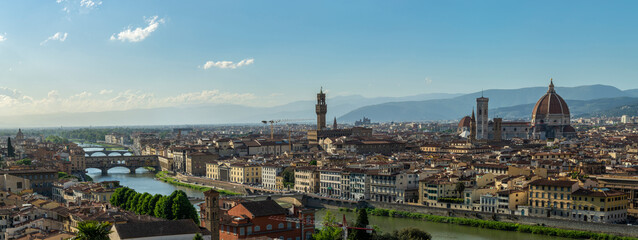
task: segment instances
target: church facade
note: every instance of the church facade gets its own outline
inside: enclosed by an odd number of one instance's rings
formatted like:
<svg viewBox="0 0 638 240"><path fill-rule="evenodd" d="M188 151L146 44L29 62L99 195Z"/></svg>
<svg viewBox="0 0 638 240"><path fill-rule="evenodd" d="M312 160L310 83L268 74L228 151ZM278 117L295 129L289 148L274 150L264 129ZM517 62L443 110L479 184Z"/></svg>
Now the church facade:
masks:
<svg viewBox="0 0 638 240"><path fill-rule="evenodd" d="M565 101L561 96L557 94L554 88L553 80L550 79L550 83L547 93L540 98L535 105L532 111L531 122L525 122L503 121L502 118L496 118L489 120L488 113L488 109L489 98L483 97L477 98L476 117L473 109L472 116L466 116L462 118L458 125L458 133L463 137L473 140L485 141L490 140L494 140L498 141L516 138L531 139L539 139L544 140L558 138L569 138L575 136L575 129L570 125L571 121L569 109Z"/></svg>

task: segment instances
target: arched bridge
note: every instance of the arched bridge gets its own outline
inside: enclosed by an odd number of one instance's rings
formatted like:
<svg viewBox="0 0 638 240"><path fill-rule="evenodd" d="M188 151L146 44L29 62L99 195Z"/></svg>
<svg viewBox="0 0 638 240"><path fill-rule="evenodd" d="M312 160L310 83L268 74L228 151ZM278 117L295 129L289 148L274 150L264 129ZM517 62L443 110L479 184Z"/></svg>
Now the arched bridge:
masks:
<svg viewBox="0 0 638 240"><path fill-rule="evenodd" d="M106 175L108 170L115 167L125 167L129 169L131 173L135 173L137 168L144 167L152 167L158 170L160 165L157 155L147 155L145 156L111 156L89 157L85 157L85 168L96 168L101 170L103 175Z"/></svg>
<svg viewBox="0 0 638 240"><path fill-rule="evenodd" d="M112 151L106 150L97 150L95 151L85 151L85 153L87 157L91 157L96 153L102 153L106 155L107 156L113 156L110 154L116 153L120 156L126 156L123 154L131 154L131 152L124 150L116 150Z"/></svg>

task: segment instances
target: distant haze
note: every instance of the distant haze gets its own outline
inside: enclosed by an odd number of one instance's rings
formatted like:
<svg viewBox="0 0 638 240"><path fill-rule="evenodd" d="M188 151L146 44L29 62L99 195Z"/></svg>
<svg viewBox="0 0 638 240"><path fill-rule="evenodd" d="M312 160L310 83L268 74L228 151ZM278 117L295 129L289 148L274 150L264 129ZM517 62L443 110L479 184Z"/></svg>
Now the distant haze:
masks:
<svg viewBox="0 0 638 240"><path fill-rule="evenodd" d="M469 94L425 94L403 97L391 97L367 98L357 95L332 97L327 99L328 107L327 117L330 123L333 117L337 117L339 122L351 123L365 116L371 118L373 122L408 121L454 120L470 114L475 104L475 98L482 94L490 99L490 118L501 117L508 119L522 119L529 118L534 104L547 91L547 87L534 87L517 89L490 89ZM8 116L0 118L0 127L37 127L150 125L213 124L236 123L250 123L259 124L261 120L280 119L312 119L299 122L313 123L316 116L314 112L314 101L298 101L274 107L251 107L233 104L204 105L193 107L176 107L81 113L62 113L16 116ZM556 91L568 102L573 117L580 115L610 110L625 105L638 104L638 91L632 90L623 91L611 86L601 85L574 87L557 87Z"/></svg>

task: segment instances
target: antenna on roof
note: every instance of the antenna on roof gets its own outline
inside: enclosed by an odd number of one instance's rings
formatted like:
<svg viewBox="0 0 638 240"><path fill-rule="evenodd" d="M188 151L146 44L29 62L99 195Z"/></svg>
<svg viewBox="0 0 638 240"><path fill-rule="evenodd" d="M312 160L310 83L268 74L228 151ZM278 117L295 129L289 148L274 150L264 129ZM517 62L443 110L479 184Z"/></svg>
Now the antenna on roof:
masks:
<svg viewBox="0 0 638 240"><path fill-rule="evenodd" d="M484 89L482 89L481 93L481 97L483 97L483 95Z"/></svg>

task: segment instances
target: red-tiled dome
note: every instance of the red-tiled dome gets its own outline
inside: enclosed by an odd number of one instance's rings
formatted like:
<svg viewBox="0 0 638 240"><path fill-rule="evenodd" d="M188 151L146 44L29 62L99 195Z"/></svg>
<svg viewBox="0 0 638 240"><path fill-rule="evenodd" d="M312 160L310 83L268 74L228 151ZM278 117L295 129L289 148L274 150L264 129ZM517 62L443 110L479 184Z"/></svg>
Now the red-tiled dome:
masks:
<svg viewBox="0 0 638 240"><path fill-rule="evenodd" d="M468 116L464 116L466 117L463 117L460 121L458 125L459 130L460 129L464 127L470 128L471 122L471 118Z"/></svg>
<svg viewBox="0 0 638 240"><path fill-rule="evenodd" d="M539 99L534 108L532 114L533 118L537 116L546 116L549 114L559 114L568 115L570 114L569 109L565 101L555 92L553 82L550 84L548 92L544 96Z"/></svg>

